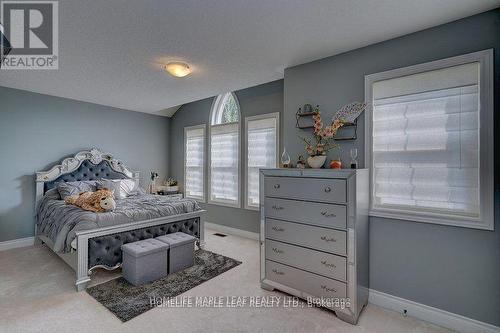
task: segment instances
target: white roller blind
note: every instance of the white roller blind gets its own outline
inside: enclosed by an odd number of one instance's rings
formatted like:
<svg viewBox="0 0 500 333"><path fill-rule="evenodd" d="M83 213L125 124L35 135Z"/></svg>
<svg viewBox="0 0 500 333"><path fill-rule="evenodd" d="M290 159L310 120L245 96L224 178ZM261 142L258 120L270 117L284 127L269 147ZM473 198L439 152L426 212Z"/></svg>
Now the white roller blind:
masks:
<svg viewBox="0 0 500 333"><path fill-rule="evenodd" d="M247 207L259 207L259 168L273 168L277 166L277 116L272 116L267 118L251 120L247 120L246 124L247 136Z"/></svg>
<svg viewBox="0 0 500 333"><path fill-rule="evenodd" d="M479 72L479 62L462 65L377 82L373 84L372 164L373 168L373 181L372 204L374 209L399 209L418 212L426 211L463 216L478 217L480 212L479 193L479 104L478 96Z"/></svg>
<svg viewBox="0 0 500 333"><path fill-rule="evenodd" d="M239 123L229 123L231 124L215 125L211 127L211 147L210 184L210 200L214 202L224 203L232 205L238 205L239 201Z"/></svg>
<svg viewBox="0 0 500 333"><path fill-rule="evenodd" d="M187 197L204 200L204 166L205 144L205 127L197 127L195 128L186 128L185 133L185 196Z"/></svg>

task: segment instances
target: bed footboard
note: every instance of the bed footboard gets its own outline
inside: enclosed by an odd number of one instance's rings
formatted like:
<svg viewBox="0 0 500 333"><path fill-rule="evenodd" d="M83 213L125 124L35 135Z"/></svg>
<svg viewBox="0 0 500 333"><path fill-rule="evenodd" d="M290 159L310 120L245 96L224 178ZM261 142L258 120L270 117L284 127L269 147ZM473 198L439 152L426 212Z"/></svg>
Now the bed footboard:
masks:
<svg viewBox="0 0 500 333"><path fill-rule="evenodd" d="M121 245L145 239L152 238L172 233L179 232L187 233L200 239L200 217L194 218L148 227L96 237L89 238L88 243L88 268L89 272L96 268L114 269L121 266L122 260L122 256Z"/></svg>
<svg viewBox="0 0 500 333"><path fill-rule="evenodd" d="M99 268L104 268L109 270L117 268L121 266L122 256L121 245L139 240L155 237L176 232L185 232L198 238L198 244L201 249L204 245L204 223L202 217L204 210L200 210L194 212L125 224L121 225L82 231L76 233L77 244L76 259L76 286L78 291L84 290L90 280L90 276L92 269Z"/></svg>

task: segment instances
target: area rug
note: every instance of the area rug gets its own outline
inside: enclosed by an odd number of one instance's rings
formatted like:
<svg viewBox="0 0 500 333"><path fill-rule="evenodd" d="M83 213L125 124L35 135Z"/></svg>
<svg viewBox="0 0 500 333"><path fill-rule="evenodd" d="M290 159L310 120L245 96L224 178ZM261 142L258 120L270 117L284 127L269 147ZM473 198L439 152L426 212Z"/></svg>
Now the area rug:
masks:
<svg viewBox="0 0 500 333"><path fill-rule="evenodd" d="M199 250L195 254L195 265L182 271L175 273L151 283L136 287L129 283L122 277L117 278L104 283L85 289L90 295L103 305L123 322L127 321L153 308L151 304L151 297L158 298L162 298L175 297L241 264L240 262L228 257L207 251Z"/></svg>

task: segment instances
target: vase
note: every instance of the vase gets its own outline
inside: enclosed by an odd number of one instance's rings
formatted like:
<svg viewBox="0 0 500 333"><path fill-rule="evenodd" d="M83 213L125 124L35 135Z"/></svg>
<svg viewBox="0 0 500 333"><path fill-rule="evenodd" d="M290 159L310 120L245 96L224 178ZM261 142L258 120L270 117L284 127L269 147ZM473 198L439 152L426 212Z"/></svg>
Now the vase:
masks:
<svg viewBox="0 0 500 333"><path fill-rule="evenodd" d="M312 156L308 157L307 161L310 167L315 169L320 168L323 166L326 160L326 156L324 155L319 155L317 156Z"/></svg>
<svg viewBox="0 0 500 333"><path fill-rule="evenodd" d="M283 169L284 168L289 168L290 166L291 158L290 160L290 156L287 152L285 147L284 150L281 156L281 161Z"/></svg>

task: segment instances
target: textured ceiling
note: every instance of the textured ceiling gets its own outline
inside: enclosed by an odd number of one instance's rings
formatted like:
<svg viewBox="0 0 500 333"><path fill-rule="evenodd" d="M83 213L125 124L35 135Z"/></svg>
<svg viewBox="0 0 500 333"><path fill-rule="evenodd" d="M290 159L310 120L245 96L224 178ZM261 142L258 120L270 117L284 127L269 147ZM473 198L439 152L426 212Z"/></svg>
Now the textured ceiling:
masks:
<svg viewBox="0 0 500 333"><path fill-rule="evenodd" d="M224 91L240 89L282 78L285 68L343 52L413 32L492 9L500 5L500 0L311 0L167 0L144 0L138 1L110 0L102 1L80 0L59 1L59 71L0 71L0 85L126 109L171 116L181 104L215 95ZM161 70L161 65L174 60L187 61L193 69L193 74L185 78L173 78Z"/></svg>

